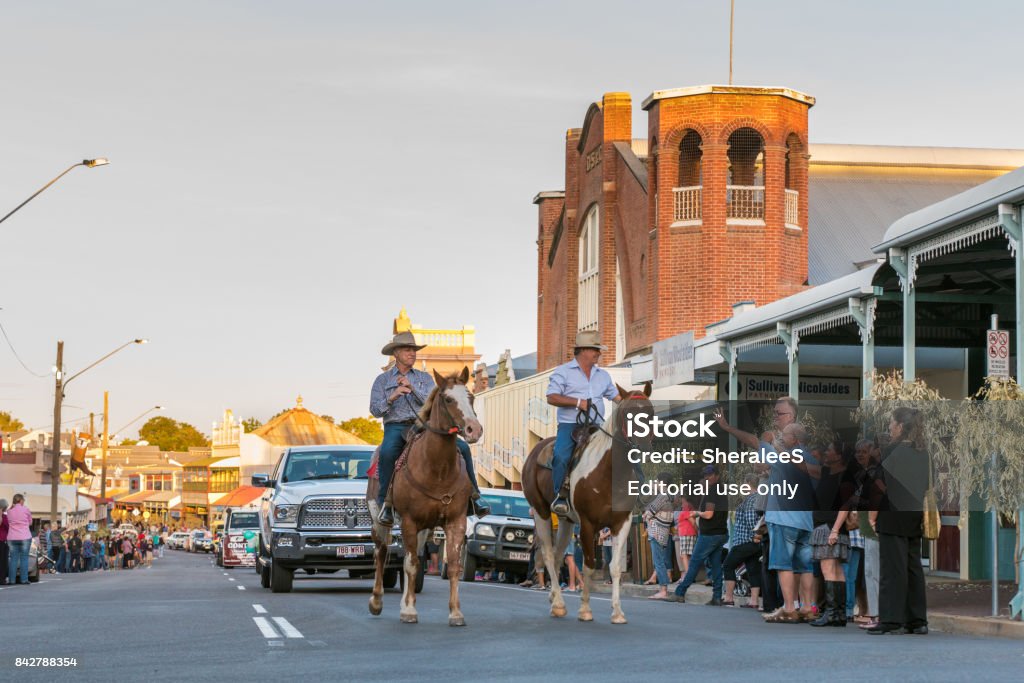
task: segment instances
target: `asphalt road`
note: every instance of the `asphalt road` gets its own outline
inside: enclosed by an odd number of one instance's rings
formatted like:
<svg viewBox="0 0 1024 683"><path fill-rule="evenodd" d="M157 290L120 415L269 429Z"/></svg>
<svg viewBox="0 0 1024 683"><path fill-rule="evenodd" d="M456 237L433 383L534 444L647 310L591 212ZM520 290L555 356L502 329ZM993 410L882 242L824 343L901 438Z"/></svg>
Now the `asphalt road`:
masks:
<svg viewBox="0 0 1024 683"><path fill-rule="evenodd" d="M546 593L493 584L461 584L466 628L447 626L447 584L429 576L419 602L420 624L399 624L397 590L385 592L385 613L373 618L367 611L369 582L325 577L298 578L292 594L273 594L261 587L253 569L216 569L209 556L170 551L150 569L44 577L38 585L0 589L0 681L110 680L183 681L291 680L298 675L316 680L363 681L502 681L743 680L855 680L948 681L1019 680L1024 666L1024 643L1015 640L973 638L935 633L925 636L868 636L857 628L817 629L804 625L766 625L754 611L629 599L623 602L629 625L610 625L610 603L606 596L594 597L595 622L582 624L574 618L580 599L568 595L569 618L558 620L548 617ZM60 668L15 667L15 657L74 657L77 666Z"/></svg>

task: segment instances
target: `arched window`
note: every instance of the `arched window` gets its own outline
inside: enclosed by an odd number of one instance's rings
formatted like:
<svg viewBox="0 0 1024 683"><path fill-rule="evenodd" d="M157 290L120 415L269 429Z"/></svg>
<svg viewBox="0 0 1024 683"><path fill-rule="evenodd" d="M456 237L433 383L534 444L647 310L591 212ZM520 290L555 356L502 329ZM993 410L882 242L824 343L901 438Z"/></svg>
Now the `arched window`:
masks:
<svg viewBox="0 0 1024 683"><path fill-rule="evenodd" d="M794 132L787 137L786 144L785 187L785 226L799 229L799 193L797 181L797 177L804 169L805 154L803 146L799 138Z"/></svg>
<svg viewBox="0 0 1024 683"><path fill-rule="evenodd" d="M674 221L700 221L702 216L702 141L700 135L692 130L686 133L680 143L678 151L677 186L674 190Z"/></svg>
<svg viewBox="0 0 1024 683"><path fill-rule="evenodd" d="M578 331L598 329L599 295L599 251L600 247L599 230L599 212L596 206L586 215L579 237L578 296Z"/></svg>
<svg viewBox="0 0 1024 683"><path fill-rule="evenodd" d="M729 164L727 186L727 218L743 220L764 220L764 142L759 132L751 128L740 128L733 132L728 139L728 158Z"/></svg>

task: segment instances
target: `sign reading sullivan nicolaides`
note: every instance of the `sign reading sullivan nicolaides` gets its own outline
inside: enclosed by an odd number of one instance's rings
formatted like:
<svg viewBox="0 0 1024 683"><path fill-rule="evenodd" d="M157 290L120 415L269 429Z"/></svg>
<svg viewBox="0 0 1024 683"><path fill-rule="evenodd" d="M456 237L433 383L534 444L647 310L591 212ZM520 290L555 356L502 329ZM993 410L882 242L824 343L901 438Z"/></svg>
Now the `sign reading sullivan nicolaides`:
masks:
<svg viewBox="0 0 1024 683"><path fill-rule="evenodd" d="M799 396L803 399L826 400L858 400L860 396L860 379L855 378L800 377ZM738 378L738 391L737 400L773 400L789 394L789 384L788 377L784 375L750 374L739 373ZM718 373L718 392L719 400L729 399L728 388L728 376L724 373Z"/></svg>

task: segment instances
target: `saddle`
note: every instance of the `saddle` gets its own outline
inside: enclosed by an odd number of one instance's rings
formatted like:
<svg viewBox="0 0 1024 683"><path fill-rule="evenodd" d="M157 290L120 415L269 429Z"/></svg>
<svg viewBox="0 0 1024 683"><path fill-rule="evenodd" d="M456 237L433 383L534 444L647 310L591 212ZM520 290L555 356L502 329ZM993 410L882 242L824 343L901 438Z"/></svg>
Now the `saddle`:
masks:
<svg viewBox="0 0 1024 683"><path fill-rule="evenodd" d="M413 444L425 434L425 430L418 428L411 428L407 434L406 443L399 457L396 461L394 472L395 475L404 467ZM379 470L378 466L380 447L375 450L372 457L370 466L366 474L369 479L375 479L379 480Z"/></svg>
<svg viewBox="0 0 1024 683"><path fill-rule="evenodd" d="M568 465L566 477L565 481L568 482L572 472L577 465L592 435L598 431L598 427L594 425L578 426L573 432L573 438L575 445L572 456ZM539 455L537 462L538 466L548 469L552 469L553 451L553 445L552 448L543 450Z"/></svg>

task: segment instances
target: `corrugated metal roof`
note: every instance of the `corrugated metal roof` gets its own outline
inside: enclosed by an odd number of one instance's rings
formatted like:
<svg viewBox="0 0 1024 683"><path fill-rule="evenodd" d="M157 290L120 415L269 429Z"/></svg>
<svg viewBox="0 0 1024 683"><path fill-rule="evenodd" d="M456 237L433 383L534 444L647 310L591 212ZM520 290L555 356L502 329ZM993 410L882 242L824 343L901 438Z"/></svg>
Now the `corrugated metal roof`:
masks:
<svg viewBox="0 0 1024 683"><path fill-rule="evenodd" d="M222 497L214 501L211 505L228 507L233 506L244 506L261 497L266 492L266 488L243 485L238 487Z"/></svg>
<svg viewBox="0 0 1024 683"><path fill-rule="evenodd" d="M970 169L946 169L844 166L840 165L816 166L812 163L809 169L809 233L808 283L817 285L857 271L854 263L875 260L874 247L882 240L887 228L902 217L1002 175L1002 171Z"/></svg>
<svg viewBox="0 0 1024 683"><path fill-rule="evenodd" d="M304 408L298 406L276 417L252 433L274 445L285 446L363 444L368 442L324 419Z"/></svg>

